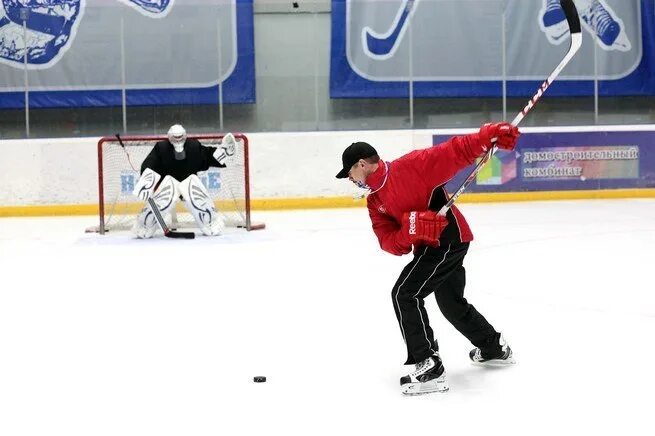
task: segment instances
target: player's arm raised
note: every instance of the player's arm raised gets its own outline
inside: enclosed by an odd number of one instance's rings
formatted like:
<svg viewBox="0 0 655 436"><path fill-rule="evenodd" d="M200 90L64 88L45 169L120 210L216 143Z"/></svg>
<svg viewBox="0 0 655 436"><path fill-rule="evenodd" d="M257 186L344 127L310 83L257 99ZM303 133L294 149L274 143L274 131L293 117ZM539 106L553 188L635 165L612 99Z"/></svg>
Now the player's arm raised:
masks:
<svg viewBox="0 0 655 436"><path fill-rule="evenodd" d="M421 172L433 186L439 186L449 181L461 170L474 163L476 159L488 151L494 142L500 149L513 150L520 134L517 128L506 122L484 124L477 133L453 137L445 142L430 148L418 151L416 157Z"/></svg>

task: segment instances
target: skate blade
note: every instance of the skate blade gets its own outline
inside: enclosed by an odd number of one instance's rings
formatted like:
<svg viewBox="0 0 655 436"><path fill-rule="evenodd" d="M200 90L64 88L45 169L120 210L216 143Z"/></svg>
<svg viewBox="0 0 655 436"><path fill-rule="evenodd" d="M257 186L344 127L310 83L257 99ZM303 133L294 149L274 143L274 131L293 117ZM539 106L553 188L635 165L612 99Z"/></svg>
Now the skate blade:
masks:
<svg viewBox="0 0 655 436"><path fill-rule="evenodd" d="M444 379L442 380L436 379L428 382L422 383L409 383L401 386L401 391L403 395L413 396L422 395L435 392L445 392L449 390L448 382Z"/></svg>
<svg viewBox="0 0 655 436"><path fill-rule="evenodd" d="M512 365L516 363L515 359L513 357L509 357L511 358L500 360L502 359L494 359L483 362L472 362L472 364L476 366L487 367L501 367L508 366Z"/></svg>
<svg viewBox="0 0 655 436"><path fill-rule="evenodd" d="M631 43L624 29L622 29L617 39L613 44L611 48L617 50L624 52L631 51L632 47Z"/></svg>

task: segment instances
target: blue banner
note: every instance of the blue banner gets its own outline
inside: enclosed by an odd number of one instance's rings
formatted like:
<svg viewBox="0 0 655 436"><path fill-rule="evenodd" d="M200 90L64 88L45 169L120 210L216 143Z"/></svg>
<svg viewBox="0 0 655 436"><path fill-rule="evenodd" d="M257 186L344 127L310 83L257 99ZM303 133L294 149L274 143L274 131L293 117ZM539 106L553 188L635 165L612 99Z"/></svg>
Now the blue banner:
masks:
<svg viewBox="0 0 655 436"><path fill-rule="evenodd" d="M610 189L651 188L655 187L655 131L626 132L529 133L521 135L515 152L498 151L479 173L476 179L468 188L466 192L511 192ZM447 186L451 192L455 191L475 167L471 165L456 176ZM435 145L448 140L451 136L433 135L433 141Z"/></svg>
<svg viewBox="0 0 655 436"><path fill-rule="evenodd" d="M180 0L64 0L0 0L0 108L23 108L26 70L31 108L62 107L98 107L122 105L122 88L126 90L126 104L137 106L191 104L216 104L219 99L218 83L222 83L222 98L224 103L255 103L255 82L253 0L198 0L186 3Z"/></svg>
<svg viewBox="0 0 655 436"><path fill-rule="evenodd" d="M408 98L412 81L414 97L502 97L504 79L509 97L531 96L564 56L570 43L568 27L558 0L420 0L332 0L332 36L330 94L331 98ZM600 96L655 95L655 0L575 0L583 28L583 47L548 91L550 96L589 96L594 94L594 79L598 78Z"/></svg>

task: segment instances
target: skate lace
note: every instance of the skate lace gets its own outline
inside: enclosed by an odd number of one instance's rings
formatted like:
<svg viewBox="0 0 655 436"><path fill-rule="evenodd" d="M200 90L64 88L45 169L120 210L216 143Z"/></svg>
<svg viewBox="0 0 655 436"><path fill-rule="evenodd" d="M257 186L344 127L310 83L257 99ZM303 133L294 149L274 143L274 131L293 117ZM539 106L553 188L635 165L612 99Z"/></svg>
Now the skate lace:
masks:
<svg viewBox="0 0 655 436"><path fill-rule="evenodd" d="M412 376L416 376L422 374L425 370L429 364L430 360L429 358L423 361L416 364L415 367L415 371L410 375Z"/></svg>
<svg viewBox="0 0 655 436"><path fill-rule="evenodd" d="M475 351L474 357L474 361L475 360L479 361L482 360L482 353L480 349L478 347Z"/></svg>
<svg viewBox="0 0 655 436"><path fill-rule="evenodd" d="M561 8L560 1L561 0L548 0L548 2L546 8L546 12L549 12L553 10L559 9Z"/></svg>
<svg viewBox="0 0 655 436"><path fill-rule="evenodd" d="M609 13L603 6L600 2L595 0L591 7L590 16L589 20L591 25L595 28L598 34L603 34L607 28L611 25L614 20Z"/></svg>

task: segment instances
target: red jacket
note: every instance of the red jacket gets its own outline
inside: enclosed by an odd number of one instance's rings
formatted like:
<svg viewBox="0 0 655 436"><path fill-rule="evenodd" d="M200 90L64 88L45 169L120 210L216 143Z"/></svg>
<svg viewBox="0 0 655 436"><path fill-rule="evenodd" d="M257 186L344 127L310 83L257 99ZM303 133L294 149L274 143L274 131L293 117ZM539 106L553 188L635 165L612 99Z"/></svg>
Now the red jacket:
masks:
<svg viewBox="0 0 655 436"><path fill-rule="evenodd" d="M413 151L391 162L380 161L379 168L365 180L371 191L367 199L367 205L373 229L383 250L396 255L403 255L412 251L412 246L407 236L401 232L401 221L404 213L412 211L439 210L447 201L449 197L444 185L460 171L474 162L480 156L486 151L477 134L455 137L437 146L422 150ZM473 240L473 235L464 217L454 205L447 214L449 224L444 230L439 241L439 245L455 242L468 242Z"/></svg>

